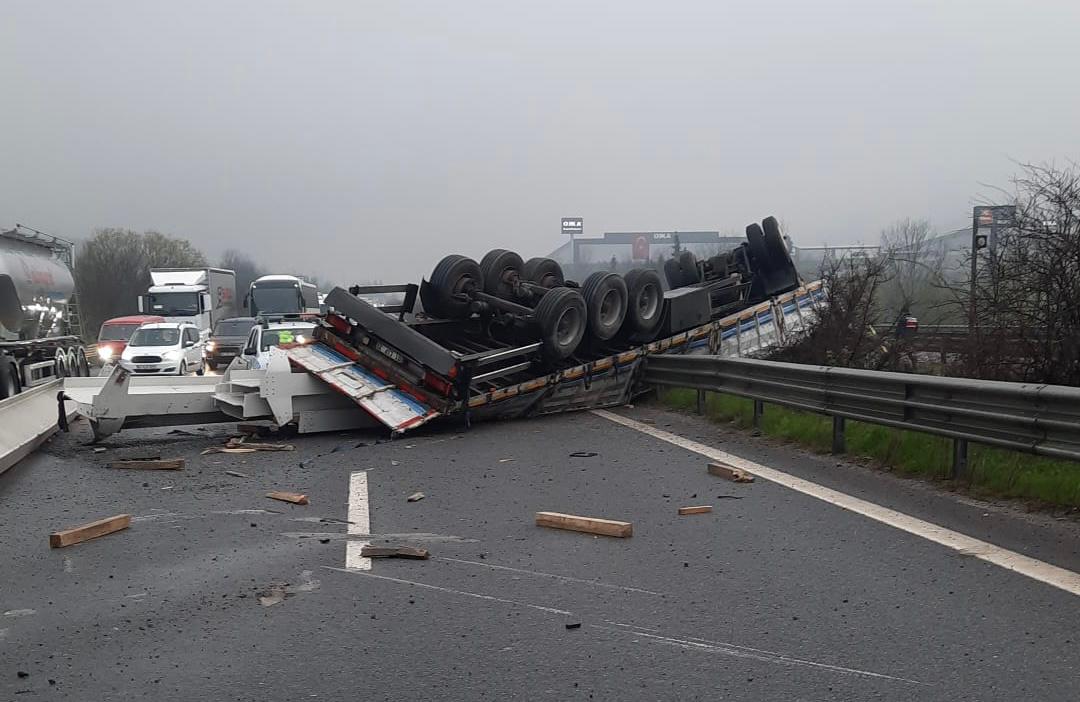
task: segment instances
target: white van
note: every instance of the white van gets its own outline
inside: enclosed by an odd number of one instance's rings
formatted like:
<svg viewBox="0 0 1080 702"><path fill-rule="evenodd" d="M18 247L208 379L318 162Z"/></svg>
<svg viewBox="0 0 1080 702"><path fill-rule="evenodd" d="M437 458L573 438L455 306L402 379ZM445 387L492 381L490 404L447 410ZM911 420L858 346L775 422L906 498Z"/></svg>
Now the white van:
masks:
<svg viewBox="0 0 1080 702"><path fill-rule="evenodd" d="M193 370L199 375L203 375L205 368L203 349L204 343L201 338L199 330L194 324L167 322L144 324L134 332L118 362L123 368L135 374L184 375Z"/></svg>

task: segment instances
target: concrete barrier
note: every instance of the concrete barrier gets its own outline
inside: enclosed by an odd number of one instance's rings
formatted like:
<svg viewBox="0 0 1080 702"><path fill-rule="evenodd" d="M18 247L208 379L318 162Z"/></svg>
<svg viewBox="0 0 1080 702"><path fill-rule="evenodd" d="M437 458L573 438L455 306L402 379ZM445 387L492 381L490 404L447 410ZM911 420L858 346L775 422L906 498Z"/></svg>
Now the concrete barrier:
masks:
<svg viewBox="0 0 1080 702"><path fill-rule="evenodd" d="M58 430L57 394L62 388L62 380L55 379L13 397L0 401L0 473L4 472L36 449L48 438ZM68 409L73 412L73 405L68 402Z"/></svg>

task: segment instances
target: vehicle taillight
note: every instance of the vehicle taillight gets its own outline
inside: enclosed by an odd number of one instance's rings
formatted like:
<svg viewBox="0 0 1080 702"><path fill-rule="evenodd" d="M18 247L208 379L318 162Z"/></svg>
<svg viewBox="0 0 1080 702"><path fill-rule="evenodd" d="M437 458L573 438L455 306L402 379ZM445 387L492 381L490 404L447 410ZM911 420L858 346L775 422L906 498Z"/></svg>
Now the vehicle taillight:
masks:
<svg viewBox="0 0 1080 702"><path fill-rule="evenodd" d="M424 378L424 384L445 396L448 396L451 392L452 387L451 384L439 376L430 372L426 372Z"/></svg>

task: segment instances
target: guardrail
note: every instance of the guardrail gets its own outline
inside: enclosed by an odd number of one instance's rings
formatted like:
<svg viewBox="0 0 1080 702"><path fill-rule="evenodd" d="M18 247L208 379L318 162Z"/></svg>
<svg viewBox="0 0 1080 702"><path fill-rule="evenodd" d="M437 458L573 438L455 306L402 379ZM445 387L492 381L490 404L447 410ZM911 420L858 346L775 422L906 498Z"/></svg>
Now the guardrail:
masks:
<svg viewBox="0 0 1080 702"><path fill-rule="evenodd" d="M1080 388L894 373L711 356L683 356L657 355L648 357L644 381L654 385L698 389L700 410L705 390L726 393L754 399L754 424L758 427L765 402L833 417L833 453L845 452L845 419L934 434L953 439L953 476L966 472L969 441L1050 457L1080 460Z"/></svg>
<svg viewBox="0 0 1080 702"><path fill-rule="evenodd" d="M2 473L33 451L58 429L58 415L57 394L62 388L62 380L54 379L17 395L0 401L0 473Z"/></svg>

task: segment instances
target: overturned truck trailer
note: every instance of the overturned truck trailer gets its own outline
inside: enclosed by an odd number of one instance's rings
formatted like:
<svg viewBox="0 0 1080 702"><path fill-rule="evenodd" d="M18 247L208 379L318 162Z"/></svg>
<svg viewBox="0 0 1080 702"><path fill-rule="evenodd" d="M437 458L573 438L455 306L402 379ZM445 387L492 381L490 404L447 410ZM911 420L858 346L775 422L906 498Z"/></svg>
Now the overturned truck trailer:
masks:
<svg viewBox="0 0 1080 702"><path fill-rule="evenodd" d="M326 298L327 312L310 343L282 348L264 371L242 371L232 368L213 386L204 379L176 379L157 389L116 372L107 393L99 391L107 379L74 380L68 389L100 438L122 427L181 423L181 413L204 420L208 408L224 419L269 419L280 425L295 424L300 432L343 429L377 422L397 434L440 417L459 417L463 422L538 415L623 404L644 389L641 370L650 354L693 353L740 357L773 346L808 326L824 293L820 283L800 284L772 219L748 229L748 244L701 262L685 252L666 268L666 287L656 271L641 269L623 277L599 271L580 284L564 280L556 263L544 258L524 262L512 252L494 250L479 263L461 256L449 256L439 263L429 280L409 285L334 288ZM164 410L166 402L175 406L180 385L191 384L185 410Z"/></svg>

